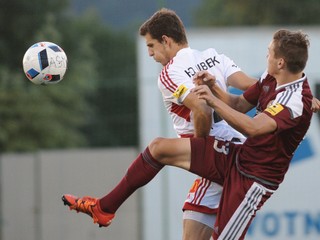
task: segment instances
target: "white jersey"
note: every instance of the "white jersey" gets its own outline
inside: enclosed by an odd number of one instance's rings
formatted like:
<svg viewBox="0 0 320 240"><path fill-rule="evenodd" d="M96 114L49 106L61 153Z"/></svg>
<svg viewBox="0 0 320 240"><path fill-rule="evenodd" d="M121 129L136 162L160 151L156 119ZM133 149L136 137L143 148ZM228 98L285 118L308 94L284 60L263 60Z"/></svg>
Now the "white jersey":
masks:
<svg viewBox="0 0 320 240"><path fill-rule="evenodd" d="M194 132L194 127L192 113L187 107L182 104L184 100L194 86L192 79L196 72L202 70L206 70L216 77L216 81L223 90L227 91L227 78L234 73L242 70L229 58L222 54L218 54L215 49L211 48L204 51L199 51L189 48L182 48L177 54L163 69L160 74L158 80L158 86L162 94L165 106L173 121L174 128L178 136L191 136ZM223 120L216 123L214 121L210 132L210 135L222 138L226 140L231 140L233 137L242 139L244 136L232 128Z"/></svg>

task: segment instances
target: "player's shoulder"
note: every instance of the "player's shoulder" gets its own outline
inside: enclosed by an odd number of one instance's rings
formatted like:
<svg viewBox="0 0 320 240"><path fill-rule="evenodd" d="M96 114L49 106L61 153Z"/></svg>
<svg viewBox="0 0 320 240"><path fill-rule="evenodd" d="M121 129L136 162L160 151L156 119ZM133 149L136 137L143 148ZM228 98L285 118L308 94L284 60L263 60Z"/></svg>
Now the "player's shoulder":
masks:
<svg viewBox="0 0 320 240"><path fill-rule="evenodd" d="M279 91L277 98L279 103L287 107L291 110L291 115L294 117L301 116L303 111L303 109L308 109L306 110L311 111L311 105L312 95L306 76L303 77L293 82L289 83L282 87L285 89L283 91Z"/></svg>
<svg viewBox="0 0 320 240"><path fill-rule="evenodd" d="M227 56L225 55L224 54L219 52L214 48L207 48L207 49L199 51L198 52L205 57L207 56L208 57L223 58Z"/></svg>
<svg viewBox="0 0 320 240"><path fill-rule="evenodd" d="M285 91L287 91L298 94L302 94L302 91L309 90L310 88L308 81L306 76L304 75L303 77L292 82L288 83L283 86L285 89Z"/></svg>
<svg viewBox="0 0 320 240"><path fill-rule="evenodd" d="M193 59L198 57L209 56L224 56L223 54L219 54L214 48L209 48L202 50L195 49L188 47L189 48L184 48L179 51L173 59L174 61L173 60L174 64L176 62L182 61L180 62L188 61L188 59Z"/></svg>
<svg viewBox="0 0 320 240"><path fill-rule="evenodd" d="M189 48L184 48L178 51L175 57L173 57L163 69L163 71L165 71L169 73L172 72L180 71L188 66L193 62L195 53L194 49L192 49L188 47Z"/></svg>

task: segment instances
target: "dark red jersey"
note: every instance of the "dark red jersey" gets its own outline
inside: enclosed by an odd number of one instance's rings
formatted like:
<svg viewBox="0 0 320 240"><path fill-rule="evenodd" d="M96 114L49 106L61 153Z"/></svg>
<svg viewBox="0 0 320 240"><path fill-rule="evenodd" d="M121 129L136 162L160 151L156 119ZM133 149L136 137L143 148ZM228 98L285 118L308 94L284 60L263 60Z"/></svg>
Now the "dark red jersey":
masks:
<svg viewBox="0 0 320 240"><path fill-rule="evenodd" d="M264 113L275 120L277 124L277 129L275 132L256 137L249 137L242 146L238 156L237 163L239 171L248 176L256 179L263 183L276 187L283 181L285 173L287 172L290 162L295 151L303 139L310 125L312 114L311 108L312 94L307 79L305 75L300 79L284 85L278 86L275 78L265 73L262 78L254 85L247 90L244 94L245 99L252 104L257 106L257 114Z"/></svg>

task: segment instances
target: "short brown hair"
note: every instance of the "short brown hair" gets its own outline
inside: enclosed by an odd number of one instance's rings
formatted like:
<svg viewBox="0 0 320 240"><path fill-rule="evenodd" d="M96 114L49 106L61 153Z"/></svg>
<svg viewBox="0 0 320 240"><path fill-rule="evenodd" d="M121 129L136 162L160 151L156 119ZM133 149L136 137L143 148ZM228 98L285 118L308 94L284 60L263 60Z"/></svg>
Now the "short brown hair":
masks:
<svg viewBox="0 0 320 240"><path fill-rule="evenodd" d="M140 35L145 36L148 32L152 37L162 43L162 36L165 35L173 39L176 43L181 44L187 44L187 39L185 29L183 23L179 17L174 11L164 8L163 8L153 14L147 21L142 24L139 30Z"/></svg>
<svg viewBox="0 0 320 240"><path fill-rule="evenodd" d="M273 39L274 45L274 52L276 58L282 57L286 61L288 70L293 73L297 73L303 71L306 65L308 58L308 48L310 44L307 34L302 33L302 31L292 31L281 29L274 33Z"/></svg>

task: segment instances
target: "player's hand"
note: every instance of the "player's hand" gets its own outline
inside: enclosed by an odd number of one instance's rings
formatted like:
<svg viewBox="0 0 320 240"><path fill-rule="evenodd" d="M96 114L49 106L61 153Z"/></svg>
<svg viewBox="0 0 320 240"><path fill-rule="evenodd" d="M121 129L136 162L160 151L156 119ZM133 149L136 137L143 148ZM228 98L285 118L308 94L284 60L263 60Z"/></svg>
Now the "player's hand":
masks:
<svg viewBox="0 0 320 240"><path fill-rule="evenodd" d="M211 74L207 71L200 71L196 73L193 78L193 83L197 86L202 85L206 85L211 89L214 84L215 84L216 80L215 76Z"/></svg>
<svg viewBox="0 0 320 240"><path fill-rule="evenodd" d="M319 112L320 108L320 100L314 97L312 100L312 104L311 109L314 113Z"/></svg>
<svg viewBox="0 0 320 240"><path fill-rule="evenodd" d="M190 91L194 92L197 95L199 99L202 99L206 101L209 106L214 107L215 100L216 98L212 93L208 86L206 85L199 85L197 86Z"/></svg>

